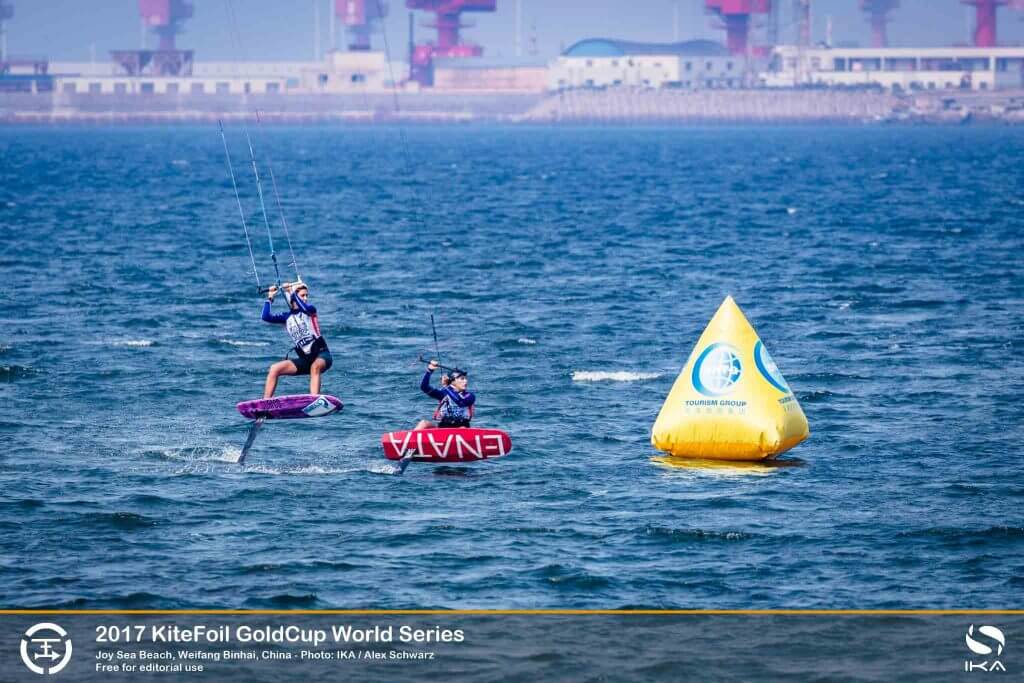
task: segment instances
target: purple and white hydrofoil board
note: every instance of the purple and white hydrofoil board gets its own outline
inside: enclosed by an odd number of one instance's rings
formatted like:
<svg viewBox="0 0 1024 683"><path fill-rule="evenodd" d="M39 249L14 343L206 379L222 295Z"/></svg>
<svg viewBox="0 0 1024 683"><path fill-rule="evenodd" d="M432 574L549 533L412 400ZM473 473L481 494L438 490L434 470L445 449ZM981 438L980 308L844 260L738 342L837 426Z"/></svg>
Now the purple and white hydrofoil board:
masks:
<svg viewBox="0 0 1024 683"><path fill-rule="evenodd" d="M330 395L289 395L265 399L259 399L241 402L237 404L237 409L242 416L251 419L299 419L325 416L342 410L344 404L337 398Z"/></svg>

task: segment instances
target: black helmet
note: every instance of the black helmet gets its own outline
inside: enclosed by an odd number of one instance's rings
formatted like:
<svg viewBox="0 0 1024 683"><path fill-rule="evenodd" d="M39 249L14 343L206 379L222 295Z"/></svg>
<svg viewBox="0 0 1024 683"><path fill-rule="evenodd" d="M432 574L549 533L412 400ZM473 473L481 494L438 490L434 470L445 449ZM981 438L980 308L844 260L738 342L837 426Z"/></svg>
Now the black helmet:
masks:
<svg viewBox="0 0 1024 683"><path fill-rule="evenodd" d="M468 377L467 372L458 368L452 368L448 373L449 379L452 381L460 377Z"/></svg>

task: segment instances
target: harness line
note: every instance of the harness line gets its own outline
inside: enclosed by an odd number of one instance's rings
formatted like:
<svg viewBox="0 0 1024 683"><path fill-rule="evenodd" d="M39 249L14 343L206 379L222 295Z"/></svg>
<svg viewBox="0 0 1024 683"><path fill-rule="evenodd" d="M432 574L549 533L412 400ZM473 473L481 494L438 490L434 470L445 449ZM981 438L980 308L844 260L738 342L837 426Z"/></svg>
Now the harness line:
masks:
<svg viewBox="0 0 1024 683"><path fill-rule="evenodd" d="M247 125L243 122L243 128L250 153L251 163L255 177L262 213L266 227L267 235L271 258L273 263L276 277L276 286L280 287L282 282L271 229L265 203L262 182L258 169L250 136Z"/></svg>

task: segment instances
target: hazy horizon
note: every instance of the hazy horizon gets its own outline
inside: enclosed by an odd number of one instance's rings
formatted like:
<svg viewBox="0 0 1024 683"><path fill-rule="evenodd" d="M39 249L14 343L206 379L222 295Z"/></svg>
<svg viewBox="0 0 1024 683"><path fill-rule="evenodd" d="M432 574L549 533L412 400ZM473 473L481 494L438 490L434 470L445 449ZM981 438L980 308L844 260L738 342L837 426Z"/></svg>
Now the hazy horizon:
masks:
<svg viewBox="0 0 1024 683"><path fill-rule="evenodd" d="M308 60L314 57L315 8L319 8L321 53L329 47L328 9L334 4L329 0L300 0L288 4L266 0L232 0L243 45L235 49L228 37L231 24L225 0L196 0L194 17L186 22L177 42L180 48L196 50L196 61L241 60ZM9 55L46 57L53 61L106 61L110 49L132 49L140 47L140 22L137 0L109 0L84 9L81 0L14 0L15 16L7 25ZM585 3L568 0L521 0L523 21L522 42L524 56L530 53L531 35L536 37L536 56L549 59L577 40L597 36L664 43L674 39L674 0L644 0L642 13L613 0L595 0ZM968 43L974 14L957 0L905 0L893 14L889 29L891 46L951 45ZM830 18L833 43L870 44L870 29L857 0L817 0L813 5L813 40L825 41ZM463 30L465 39L484 45L484 55L510 57L515 55L515 0L498 0L498 12L464 14L474 26ZM680 39L724 39L724 31L713 27L716 20L703 12L704 0L679 0ZM391 0L385 27L392 57L398 61L406 57L409 11L402 0ZM999 11L999 40L1002 45L1024 43L1024 13L1004 8ZM789 0L782 0L779 27L780 42L792 42L795 32ZM434 39L436 31L421 26L431 15L417 11L416 41ZM373 37L374 49L383 49L384 43L379 29ZM339 48L346 44L343 26L336 31ZM147 37L149 46L155 45L155 37Z"/></svg>

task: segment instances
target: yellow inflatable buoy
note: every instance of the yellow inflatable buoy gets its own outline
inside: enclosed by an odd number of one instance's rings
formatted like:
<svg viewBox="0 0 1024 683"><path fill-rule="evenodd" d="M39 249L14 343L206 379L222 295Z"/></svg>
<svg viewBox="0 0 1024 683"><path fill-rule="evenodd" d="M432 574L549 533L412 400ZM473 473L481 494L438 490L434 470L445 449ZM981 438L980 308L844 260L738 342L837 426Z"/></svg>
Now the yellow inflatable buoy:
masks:
<svg viewBox="0 0 1024 683"><path fill-rule="evenodd" d="M653 428L651 442L656 448L678 457L749 461L755 461L774 457L802 442L810 434L807 420L796 398L758 336L730 295L725 299L701 336L661 409Z"/></svg>

